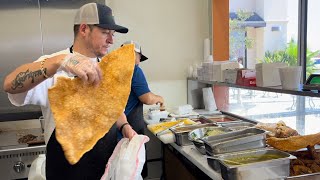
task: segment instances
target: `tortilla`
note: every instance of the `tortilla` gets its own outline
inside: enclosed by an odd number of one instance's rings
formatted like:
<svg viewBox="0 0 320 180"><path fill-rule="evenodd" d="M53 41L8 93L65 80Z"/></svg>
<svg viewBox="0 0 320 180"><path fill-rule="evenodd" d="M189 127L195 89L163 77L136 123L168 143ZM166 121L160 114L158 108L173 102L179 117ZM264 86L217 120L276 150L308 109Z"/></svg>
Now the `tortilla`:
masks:
<svg viewBox="0 0 320 180"><path fill-rule="evenodd" d="M64 77L58 77L56 85L49 90L49 99L52 112L55 120L56 130L56 137L63 149L66 158L71 165L76 164L84 154L92 149L99 139L103 137L118 119L125 108L131 88L131 83L135 62L134 45L130 44L120 48L103 57L99 65L102 71L102 80L98 86L86 85L78 78L71 79Z"/></svg>

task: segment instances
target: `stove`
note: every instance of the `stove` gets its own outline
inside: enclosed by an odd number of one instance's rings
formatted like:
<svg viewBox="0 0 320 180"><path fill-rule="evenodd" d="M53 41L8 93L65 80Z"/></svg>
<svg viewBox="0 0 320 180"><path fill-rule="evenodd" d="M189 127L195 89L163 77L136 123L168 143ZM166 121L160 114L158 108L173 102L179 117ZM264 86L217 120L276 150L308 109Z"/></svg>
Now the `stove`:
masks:
<svg viewBox="0 0 320 180"><path fill-rule="evenodd" d="M29 171L32 163L40 154L45 154L46 146L43 140L43 135L40 122L37 118L33 120L0 122L0 180L24 179L28 178ZM30 135L30 134L36 137L36 141L41 143L34 144L32 143L19 141L19 139L24 137L26 135Z"/></svg>
<svg viewBox="0 0 320 180"><path fill-rule="evenodd" d="M39 155L40 154L45 154L46 147L45 145L41 145L35 146L30 147L26 145L21 145L23 146L14 146L0 147L0 168L1 180L19 179L23 179L28 177L29 169L30 171L31 164Z"/></svg>

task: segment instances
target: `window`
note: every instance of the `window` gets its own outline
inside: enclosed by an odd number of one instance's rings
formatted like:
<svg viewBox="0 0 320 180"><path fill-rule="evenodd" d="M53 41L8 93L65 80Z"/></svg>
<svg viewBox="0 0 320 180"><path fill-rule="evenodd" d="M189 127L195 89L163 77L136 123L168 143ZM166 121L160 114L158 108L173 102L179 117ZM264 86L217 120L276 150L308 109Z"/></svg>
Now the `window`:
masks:
<svg viewBox="0 0 320 180"><path fill-rule="evenodd" d="M243 65L248 68L253 69L255 68L255 64L261 62L284 62L291 66L297 65L298 55L298 0L286 0L270 0L266 1L252 0L230 0L230 5L229 9L230 13L230 42L230 60L238 60L240 63L243 59ZM238 18L238 22L243 29L243 33L238 33L232 29L232 21L236 16L245 17L240 14L245 12L251 14L244 19ZM236 44L242 42L242 46Z"/></svg>
<svg viewBox="0 0 320 180"><path fill-rule="evenodd" d="M319 34L320 24L317 22L320 20L318 20L320 13L318 10L320 6L320 1L318 0L308 0L308 6L307 35L307 51L306 58L308 62L309 60L312 67L313 68L309 68L311 73L320 73L320 47ZM307 78L308 76L308 70L307 68Z"/></svg>

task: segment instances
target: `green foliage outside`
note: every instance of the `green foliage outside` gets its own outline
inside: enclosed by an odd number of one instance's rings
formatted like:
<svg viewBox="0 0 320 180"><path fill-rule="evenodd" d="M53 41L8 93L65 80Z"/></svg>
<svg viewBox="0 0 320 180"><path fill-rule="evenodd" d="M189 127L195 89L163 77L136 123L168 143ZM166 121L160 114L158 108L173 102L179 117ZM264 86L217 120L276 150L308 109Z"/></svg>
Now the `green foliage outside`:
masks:
<svg viewBox="0 0 320 180"><path fill-rule="evenodd" d="M247 31L247 30L245 26L244 27L244 22L254 14L252 12L248 12L244 10L240 10L236 12L237 18L233 19L229 18L229 49L230 53L229 56L231 59L236 58L243 58L241 52L246 48L252 48L253 46L254 40L243 35L245 35Z"/></svg>
<svg viewBox="0 0 320 180"><path fill-rule="evenodd" d="M258 60L261 62L267 63L278 62L282 62L286 63L290 66L295 66L297 65L298 55L298 46L296 42L292 39L291 39L287 46L285 50L278 50L273 52L267 51L263 60ZM313 52L308 49L307 50L307 54L306 69L307 77L314 72L314 67L313 69L314 63L312 60L313 57L317 56L320 52L319 50Z"/></svg>

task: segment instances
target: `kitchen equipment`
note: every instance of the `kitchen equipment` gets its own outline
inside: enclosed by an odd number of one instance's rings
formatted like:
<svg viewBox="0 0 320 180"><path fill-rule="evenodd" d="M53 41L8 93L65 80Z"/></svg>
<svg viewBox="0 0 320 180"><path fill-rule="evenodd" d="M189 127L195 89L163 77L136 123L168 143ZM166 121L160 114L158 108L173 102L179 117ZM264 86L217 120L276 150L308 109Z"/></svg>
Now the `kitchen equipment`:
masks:
<svg viewBox="0 0 320 180"><path fill-rule="evenodd" d="M205 124L210 123L211 123L213 122L201 116L197 118L191 118L191 120L197 123Z"/></svg>
<svg viewBox="0 0 320 180"><path fill-rule="evenodd" d="M200 122L197 124L184 127L181 127L171 128L171 131L174 133L176 141L175 140L176 144L177 144L181 146L185 145L189 145L193 143L188 139L188 133L193 130L196 129L207 127L216 127L218 126L214 123L199 124Z"/></svg>
<svg viewBox="0 0 320 180"><path fill-rule="evenodd" d="M219 131L223 133L224 133L228 132L232 130L227 129L229 128L223 127L203 127L205 128L200 128L193 130L188 133L188 138L195 146L198 151L202 154L206 154L206 149L205 151L204 142L200 139L204 137L209 133L207 132L214 131Z"/></svg>
<svg viewBox="0 0 320 180"><path fill-rule="evenodd" d="M31 164L38 156L40 154L45 154L46 147L45 145L41 145L39 146L34 146L30 147L26 146L17 146L1 147L0 150L0 169L1 179L16 179L27 178Z"/></svg>
<svg viewBox="0 0 320 180"><path fill-rule="evenodd" d="M216 123L231 122L241 122L241 120L231 116L223 114L219 114L215 115L204 115L203 117L212 122Z"/></svg>
<svg viewBox="0 0 320 180"><path fill-rule="evenodd" d="M225 153L240 151L251 149L262 148L266 146L266 132L263 130L258 129L254 128L249 128L242 130L238 131L228 132L227 133L214 136L211 136L200 138L204 143L206 151L207 154L212 155L218 154Z"/></svg>
<svg viewBox="0 0 320 180"><path fill-rule="evenodd" d="M283 179L289 175L290 159L294 159L295 157L287 153L273 149L262 148L264 149L257 149L253 150L222 154L212 157L208 156L207 159L209 166L216 170L220 170L223 180L254 180L279 179ZM237 161L238 163L232 166L232 161ZM260 160L264 158L266 160Z"/></svg>
<svg viewBox="0 0 320 180"><path fill-rule="evenodd" d="M219 123L219 125L221 125L223 127L227 127L231 130L234 131L241 130L255 126L255 124L248 122L241 121L243 122L236 121L238 122L229 122Z"/></svg>
<svg viewBox="0 0 320 180"><path fill-rule="evenodd" d="M308 78L304 85L303 86L303 90L317 90L319 94L320 90L320 74L311 74Z"/></svg>
<svg viewBox="0 0 320 180"><path fill-rule="evenodd" d="M33 120L16 121L12 121L0 122L0 171L1 176L0 179L18 179L27 178L32 161L37 158L39 154L45 154L46 147L43 139L41 126L39 119L31 119ZM27 137L36 137L31 139ZM34 143L37 142L37 144Z"/></svg>

